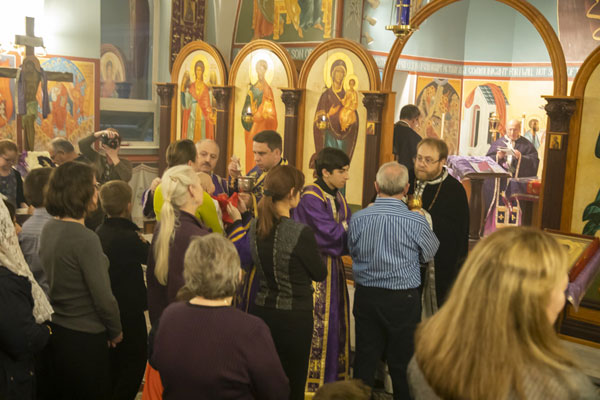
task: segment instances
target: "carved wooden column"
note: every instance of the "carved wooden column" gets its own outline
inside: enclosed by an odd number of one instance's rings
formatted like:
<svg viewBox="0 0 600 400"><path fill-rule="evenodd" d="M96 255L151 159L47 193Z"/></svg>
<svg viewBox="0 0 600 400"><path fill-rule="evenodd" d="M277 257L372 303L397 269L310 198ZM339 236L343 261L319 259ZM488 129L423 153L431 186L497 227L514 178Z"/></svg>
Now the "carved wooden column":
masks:
<svg viewBox="0 0 600 400"><path fill-rule="evenodd" d="M281 89L282 93L281 97L283 102L285 105L285 116L284 139L283 157L287 160L289 165L296 166L297 130L298 132L298 105L302 94L302 90L290 89Z"/></svg>
<svg viewBox="0 0 600 400"><path fill-rule="evenodd" d="M167 166L166 161L166 150L170 142L171 136L171 121L173 97L177 84L175 83L157 83L157 93L160 98L159 136L159 154L158 152L159 160L158 164L159 170L159 176L161 176Z"/></svg>
<svg viewBox="0 0 600 400"><path fill-rule="evenodd" d="M542 195L540 200L542 204L541 217L541 228L560 229L562 204L565 178L568 141L571 118L577 107L577 99L572 97L543 96L548 103L545 107L548 117L548 125L546 137Z"/></svg>
<svg viewBox="0 0 600 400"><path fill-rule="evenodd" d="M363 178L363 191L362 206L366 207L375 195L375 191L374 184L376 176L380 154L381 122L381 117L386 98L386 94L377 92L363 92L363 104L367 110L367 120L365 148L365 156Z"/></svg>
<svg viewBox="0 0 600 400"><path fill-rule="evenodd" d="M216 120L215 140L220 148L220 154L214 172L223 177L227 177L227 157L229 122L229 110L230 96L233 88L229 86L213 86L212 93L215 100L217 113Z"/></svg>

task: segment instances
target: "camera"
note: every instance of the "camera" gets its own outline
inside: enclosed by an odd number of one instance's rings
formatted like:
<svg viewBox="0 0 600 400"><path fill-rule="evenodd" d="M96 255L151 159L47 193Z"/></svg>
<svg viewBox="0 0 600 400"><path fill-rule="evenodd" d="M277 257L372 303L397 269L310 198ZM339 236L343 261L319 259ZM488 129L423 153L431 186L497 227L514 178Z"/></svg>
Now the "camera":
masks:
<svg viewBox="0 0 600 400"><path fill-rule="evenodd" d="M120 145L121 140L119 136L116 136L112 138L111 139L107 133L103 133L100 138L102 144L113 149L117 149Z"/></svg>

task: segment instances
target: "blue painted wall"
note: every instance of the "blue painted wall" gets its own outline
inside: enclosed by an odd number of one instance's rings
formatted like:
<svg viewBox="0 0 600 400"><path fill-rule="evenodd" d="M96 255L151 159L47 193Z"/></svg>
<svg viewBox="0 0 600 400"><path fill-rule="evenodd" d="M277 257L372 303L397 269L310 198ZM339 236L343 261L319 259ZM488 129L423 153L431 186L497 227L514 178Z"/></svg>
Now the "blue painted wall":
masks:
<svg viewBox="0 0 600 400"><path fill-rule="evenodd" d="M494 0L463 0L443 8L426 20L419 29L409 40L402 54L423 57L448 59L460 61L517 62L548 62L549 57L541 37L527 19L511 7ZM363 44L373 51L389 52L394 40L393 34L385 29L385 25L389 24L392 0L382 0L380 6L375 10L366 2L363 13L379 20L374 27L364 21L363 30L375 40L368 46L363 37ZM555 0L533 0L531 3L538 8L556 30L557 22Z"/></svg>

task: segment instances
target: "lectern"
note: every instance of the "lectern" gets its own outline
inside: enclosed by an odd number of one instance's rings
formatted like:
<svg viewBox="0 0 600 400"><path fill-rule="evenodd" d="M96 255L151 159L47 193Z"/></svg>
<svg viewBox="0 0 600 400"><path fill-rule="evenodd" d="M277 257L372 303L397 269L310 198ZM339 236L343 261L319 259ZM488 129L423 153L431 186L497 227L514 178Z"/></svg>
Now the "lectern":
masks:
<svg viewBox="0 0 600 400"><path fill-rule="evenodd" d="M454 176L460 180L469 179L471 183L471 190L469 202L470 219L469 236L469 240L479 240L481 236L484 220L484 208L483 185L484 180L494 178L508 178L512 175L493 160L487 157L471 156L449 156L447 164Z"/></svg>

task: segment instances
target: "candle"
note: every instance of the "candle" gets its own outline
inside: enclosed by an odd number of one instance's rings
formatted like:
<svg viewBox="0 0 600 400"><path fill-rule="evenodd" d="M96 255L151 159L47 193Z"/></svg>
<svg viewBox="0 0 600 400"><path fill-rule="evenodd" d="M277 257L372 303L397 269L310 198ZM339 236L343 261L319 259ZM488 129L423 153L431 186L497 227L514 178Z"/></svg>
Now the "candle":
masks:
<svg viewBox="0 0 600 400"><path fill-rule="evenodd" d="M445 138L444 137L444 133L445 119L445 114L447 113L443 113L441 119L441 139Z"/></svg>
<svg viewBox="0 0 600 400"><path fill-rule="evenodd" d="M400 25L409 25L410 19L410 0L399 0L401 3L399 12L400 16Z"/></svg>

